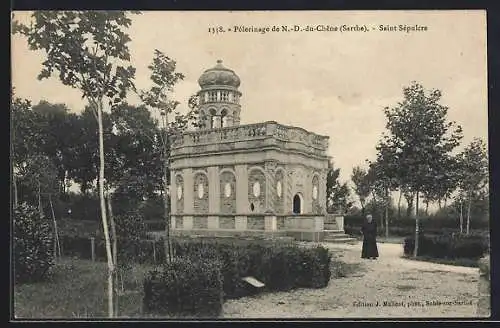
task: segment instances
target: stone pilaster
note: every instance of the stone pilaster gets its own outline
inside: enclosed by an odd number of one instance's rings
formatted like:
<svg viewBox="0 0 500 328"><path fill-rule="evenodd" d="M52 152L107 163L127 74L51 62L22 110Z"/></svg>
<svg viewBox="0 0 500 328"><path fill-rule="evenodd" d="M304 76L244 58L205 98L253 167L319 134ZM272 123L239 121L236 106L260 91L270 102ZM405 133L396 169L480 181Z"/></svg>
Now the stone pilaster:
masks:
<svg viewBox="0 0 500 328"><path fill-rule="evenodd" d="M266 215L264 219L265 219L265 231L277 231L277 220L276 216Z"/></svg>
<svg viewBox="0 0 500 328"><path fill-rule="evenodd" d="M265 210L274 213L276 212L275 206L276 190L276 183L275 179L277 164L275 161L265 162L266 184L266 198Z"/></svg>
<svg viewBox="0 0 500 328"><path fill-rule="evenodd" d="M220 187L219 168L215 166L211 166L213 167L208 167L207 174L208 172L209 200L209 213L220 213Z"/></svg>
<svg viewBox="0 0 500 328"><path fill-rule="evenodd" d="M173 214L177 214L177 186L175 176L176 171L170 170L170 213Z"/></svg>

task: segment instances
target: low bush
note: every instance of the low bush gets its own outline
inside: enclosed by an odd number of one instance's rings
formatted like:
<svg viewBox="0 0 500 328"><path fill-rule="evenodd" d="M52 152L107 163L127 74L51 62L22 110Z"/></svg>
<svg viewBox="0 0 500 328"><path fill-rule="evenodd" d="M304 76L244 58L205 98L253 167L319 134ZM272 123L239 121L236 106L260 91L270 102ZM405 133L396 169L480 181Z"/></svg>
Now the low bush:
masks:
<svg viewBox="0 0 500 328"><path fill-rule="evenodd" d="M282 244L264 244L256 243L244 245L210 242L179 242L174 244L175 252L177 256L187 257L195 259L211 259L221 262L223 277L224 294L226 298L241 297L249 292L245 285L241 280L244 276L252 276L264 283L267 291L283 291L301 287L306 288L321 288L327 286L331 275L330 267L331 255L328 250L320 246L313 248L304 248Z"/></svg>
<svg viewBox="0 0 500 328"><path fill-rule="evenodd" d="M481 276L488 280L490 280L490 270L491 264L490 259L490 255L488 255L482 258L478 261L478 265L480 273Z"/></svg>
<svg viewBox="0 0 500 328"><path fill-rule="evenodd" d="M437 216L429 216L427 217L420 217L419 222L420 223L419 228L423 231L436 231L451 230L458 231L460 226L460 221L459 217ZM407 232L415 231L415 218L390 218L389 227L392 230L396 233L400 232L399 236ZM353 234L359 234L359 230L364 222L365 217L357 215L349 215L344 217L344 228L353 232ZM470 229L477 230L489 230L489 222L486 220L470 220ZM381 218L376 216L377 223L379 223L379 229L383 230L380 222Z"/></svg>
<svg viewBox="0 0 500 328"><path fill-rule="evenodd" d="M204 260L198 259L194 260L187 258L176 258L170 263L165 264L164 266L149 273L144 282L144 308L146 312L179 316L214 317L219 316L222 310L223 298L223 279L221 273L221 269L220 262L211 260Z"/></svg>
<svg viewBox="0 0 500 328"><path fill-rule="evenodd" d="M489 240L481 236L475 235L453 234L447 234L431 236L420 234L419 237L419 244L417 256L429 256L435 258L458 259L458 258L479 259L486 253L489 247ZM412 255L415 248L415 236L405 238L403 247L404 247L404 255Z"/></svg>
<svg viewBox="0 0 500 328"><path fill-rule="evenodd" d="M54 262L53 253L53 238L51 220L41 216L36 208L23 203L14 210L13 217L14 223L13 240L14 262L15 279L17 283L37 281L43 279Z"/></svg>

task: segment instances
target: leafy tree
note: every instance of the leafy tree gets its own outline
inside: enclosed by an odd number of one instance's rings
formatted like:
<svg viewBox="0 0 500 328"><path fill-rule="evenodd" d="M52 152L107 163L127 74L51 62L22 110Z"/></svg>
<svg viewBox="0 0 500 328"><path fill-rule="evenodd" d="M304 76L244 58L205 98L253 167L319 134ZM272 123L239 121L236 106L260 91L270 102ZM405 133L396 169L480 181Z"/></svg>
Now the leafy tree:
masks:
<svg viewBox="0 0 500 328"><path fill-rule="evenodd" d="M333 163L330 162L326 180L326 193L327 213L345 213L352 207L353 203L350 199L350 190L346 182L342 184L338 181L340 170L339 168L335 169Z"/></svg>
<svg viewBox="0 0 500 328"><path fill-rule="evenodd" d="M418 213L419 207L419 198L423 192L431 188L436 178L442 176L447 168L442 165L444 158L449 155L458 144L462 136L462 129L453 122L447 122L446 116L448 108L440 104L442 93L438 90L425 91L422 85L414 82L410 86L403 89L403 101L391 108L385 108L385 113L387 120L388 135L384 136L383 142L386 148L390 149L390 153L397 159L398 169L397 175L400 179L400 185L410 192L416 199L416 213L415 246L414 255L416 256L418 251L419 219Z"/></svg>
<svg viewBox="0 0 500 328"><path fill-rule="evenodd" d="M116 163L116 167L112 170L108 176L114 187L121 188L131 184L130 178L136 177L142 180L141 184L143 188L133 190L141 192L135 196L139 199L148 198L152 197L156 191L161 190L162 184L162 175L161 146L156 137L160 132L157 120L153 118L148 110L145 106L136 107L127 104L123 104L114 108L111 115L115 132L115 139L114 146Z"/></svg>
<svg viewBox="0 0 500 328"><path fill-rule="evenodd" d="M37 150L37 144L40 139L37 134L38 129L36 119L34 119L35 114L31 110L31 102L14 96L11 102L11 140L10 144L12 177L13 199L14 207L17 207L19 198L17 178L21 169L23 168L26 163L28 157L33 154L33 150Z"/></svg>
<svg viewBox="0 0 500 328"><path fill-rule="evenodd" d="M78 137L79 130L77 125L75 125L77 118L76 114L71 113L65 104L53 104L43 100L32 108L33 112L37 113L40 121L41 128L40 135L41 147L40 151L52 159L57 169L57 175L60 192L65 193L70 164L75 156L75 149L74 144Z"/></svg>
<svg viewBox="0 0 500 328"><path fill-rule="evenodd" d="M365 213L365 203L370 194L370 184L367 177L367 171L357 165L356 167L354 167L351 175L351 179L355 186L354 192L358 195L360 202L362 210L362 215L366 214Z"/></svg>
<svg viewBox="0 0 500 328"><path fill-rule="evenodd" d="M119 11L37 11L32 14L32 20L30 25L21 24L15 21L13 31L26 36L31 50L44 50L46 59L42 64L42 69L38 79L44 79L58 73L59 80L65 85L79 89L82 93L82 97L88 100L98 122L99 142L99 190L103 225L108 263L108 313L110 317L114 317L113 304L113 278L114 266L109 237L104 192L104 172L105 168L103 130L103 112L106 107L110 107L121 102L126 96L127 90L133 86L132 82L135 74L135 68L122 65L131 59L127 44L131 38L122 30L130 26L131 21L125 12Z"/></svg>
<svg viewBox="0 0 500 328"><path fill-rule="evenodd" d="M467 202L467 216L466 233L469 234L472 203L474 199L487 190L488 182L488 161L486 147L482 139L476 138L458 156L460 165L460 188L464 197L463 197Z"/></svg>
<svg viewBox="0 0 500 328"><path fill-rule="evenodd" d="M49 157L42 155L32 155L26 159L25 165L19 170L20 183L23 187L25 199L23 199L31 204L37 204L40 212L40 216L43 216L42 194L52 194L57 193L58 189L57 182L57 169Z"/></svg>

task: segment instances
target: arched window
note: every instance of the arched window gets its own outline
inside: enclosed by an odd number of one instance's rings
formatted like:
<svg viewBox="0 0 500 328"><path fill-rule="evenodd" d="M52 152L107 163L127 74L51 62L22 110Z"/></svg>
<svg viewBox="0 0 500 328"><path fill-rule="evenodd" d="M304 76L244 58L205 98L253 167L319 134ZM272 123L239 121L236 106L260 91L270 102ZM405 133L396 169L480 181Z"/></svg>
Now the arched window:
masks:
<svg viewBox="0 0 500 328"><path fill-rule="evenodd" d="M293 213L296 214L301 214L302 212L302 199L300 195L298 194L296 194L293 198Z"/></svg>

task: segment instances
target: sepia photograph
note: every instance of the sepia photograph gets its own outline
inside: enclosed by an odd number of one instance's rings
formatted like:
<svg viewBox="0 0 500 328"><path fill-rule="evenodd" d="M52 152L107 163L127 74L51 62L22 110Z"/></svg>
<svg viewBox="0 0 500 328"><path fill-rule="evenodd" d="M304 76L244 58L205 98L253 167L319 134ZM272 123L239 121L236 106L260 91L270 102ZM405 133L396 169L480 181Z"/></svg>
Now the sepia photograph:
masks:
<svg viewBox="0 0 500 328"><path fill-rule="evenodd" d="M397 319L489 318L491 314L487 48L486 10L314 11L11 11L10 201L11 205L11 320L190 320Z"/></svg>

